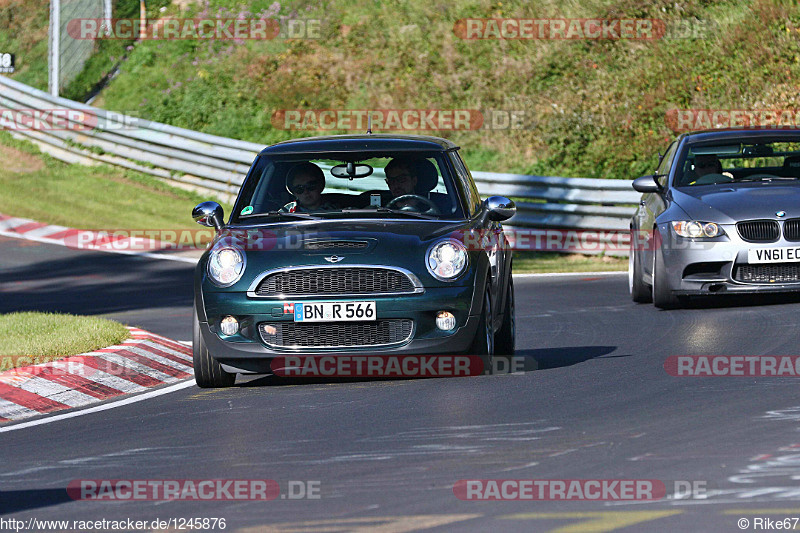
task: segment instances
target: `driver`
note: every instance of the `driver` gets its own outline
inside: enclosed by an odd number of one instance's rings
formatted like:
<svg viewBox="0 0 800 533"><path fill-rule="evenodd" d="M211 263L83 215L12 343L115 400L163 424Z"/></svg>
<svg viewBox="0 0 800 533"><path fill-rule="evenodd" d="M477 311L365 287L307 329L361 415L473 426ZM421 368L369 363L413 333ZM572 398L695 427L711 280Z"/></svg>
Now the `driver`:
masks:
<svg viewBox="0 0 800 533"><path fill-rule="evenodd" d="M285 205L280 212L295 212L306 213L316 211L327 211L339 209L334 204L322 201L322 192L325 186L325 180L323 172L318 166L310 162L304 162L292 167L287 174L286 183L287 190L295 196L296 200Z"/></svg>
<svg viewBox="0 0 800 533"><path fill-rule="evenodd" d="M721 175L729 179L733 179L733 175L729 172L723 170L722 163L716 154L699 154L694 157L693 168L690 180L690 185L696 184L704 176L712 174ZM706 180L702 183L711 183Z"/></svg>
<svg viewBox="0 0 800 533"><path fill-rule="evenodd" d="M695 157L694 166L696 177L701 177L710 174L723 174L722 165L718 157L714 154L709 154L707 155L698 155Z"/></svg>
<svg viewBox="0 0 800 533"><path fill-rule="evenodd" d="M386 180L392 199L408 195L416 195L416 188L418 180L416 165L417 161L410 159L405 159L395 158L386 165L385 170ZM407 207L419 211L426 211L431 207L417 198L408 198L394 204L394 208L401 209Z"/></svg>

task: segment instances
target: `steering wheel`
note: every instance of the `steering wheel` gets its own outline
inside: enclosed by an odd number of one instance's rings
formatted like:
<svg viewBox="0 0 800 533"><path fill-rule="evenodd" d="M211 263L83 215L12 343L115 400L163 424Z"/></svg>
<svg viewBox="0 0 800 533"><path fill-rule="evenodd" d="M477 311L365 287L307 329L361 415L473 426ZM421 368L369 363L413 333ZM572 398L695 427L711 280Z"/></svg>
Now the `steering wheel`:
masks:
<svg viewBox="0 0 800 533"><path fill-rule="evenodd" d="M393 199L386 204L386 208L392 208L398 203L404 200L414 199L423 202L429 209L426 211L418 211L424 214L430 214L439 215L440 213L438 209L434 203L430 199L414 194L406 194Z"/></svg>

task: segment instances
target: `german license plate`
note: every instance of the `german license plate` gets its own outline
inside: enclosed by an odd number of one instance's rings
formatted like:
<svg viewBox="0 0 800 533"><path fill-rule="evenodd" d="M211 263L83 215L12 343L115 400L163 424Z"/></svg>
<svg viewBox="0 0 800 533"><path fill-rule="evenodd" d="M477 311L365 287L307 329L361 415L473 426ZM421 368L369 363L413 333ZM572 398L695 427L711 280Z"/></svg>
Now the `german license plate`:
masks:
<svg viewBox="0 0 800 533"><path fill-rule="evenodd" d="M312 302L294 303L294 322L323 322L356 321L372 321L376 320L376 302L372 301L361 301L357 302Z"/></svg>
<svg viewBox="0 0 800 533"><path fill-rule="evenodd" d="M748 264L771 263L794 262L800 262L800 247L783 247L779 248L757 248L748 250Z"/></svg>

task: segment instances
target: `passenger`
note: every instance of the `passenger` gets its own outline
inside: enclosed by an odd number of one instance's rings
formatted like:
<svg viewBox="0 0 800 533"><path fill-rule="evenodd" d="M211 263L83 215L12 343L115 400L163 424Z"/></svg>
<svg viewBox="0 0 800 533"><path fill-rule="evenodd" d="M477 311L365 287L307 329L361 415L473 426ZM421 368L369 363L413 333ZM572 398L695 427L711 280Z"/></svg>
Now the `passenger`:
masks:
<svg viewBox="0 0 800 533"><path fill-rule="evenodd" d="M296 200L285 205L280 211L285 212L296 212L305 213L317 211L327 211L340 209L335 205L329 202L323 202L322 193L325 187L325 178L322 170L316 165L310 162L305 162L292 167L287 174L286 187L291 194L295 196Z"/></svg>

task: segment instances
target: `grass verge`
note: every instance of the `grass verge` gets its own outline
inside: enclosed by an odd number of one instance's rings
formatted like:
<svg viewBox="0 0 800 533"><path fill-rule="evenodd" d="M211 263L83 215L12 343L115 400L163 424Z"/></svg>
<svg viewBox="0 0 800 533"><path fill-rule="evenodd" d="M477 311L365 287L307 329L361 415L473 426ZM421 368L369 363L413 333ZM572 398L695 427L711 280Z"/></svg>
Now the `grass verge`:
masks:
<svg viewBox="0 0 800 533"><path fill-rule="evenodd" d="M196 229L200 227L192 221L191 210L197 203L214 198L177 188L145 174L107 165L89 166L66 164L43 153L33 144L15 139L8 133L0 132L0 157L7 163L0 167L0 213L31 219L41 222L81 229ZM221 202L226 213L230 212L231 205Z"/></svg>
<svg viewBox="0 0 800 533"><path fill-rule="evenodd" d="M23 366L56 360L117 344L129 337L129 331L121 324L110 320L92 317L52 313L30 312L19 312L7 314L0 314L0 331L4 332L0 340L0 371Z"/></svg>
<svg viewBox="0 0 800 533"><path fill-rule="evenodd" d="M587 256L579 254L564 254L552 252L514 252L513 259L514 273L554 273L624 271L629 267L627 258L607 256Z"/></svg>

